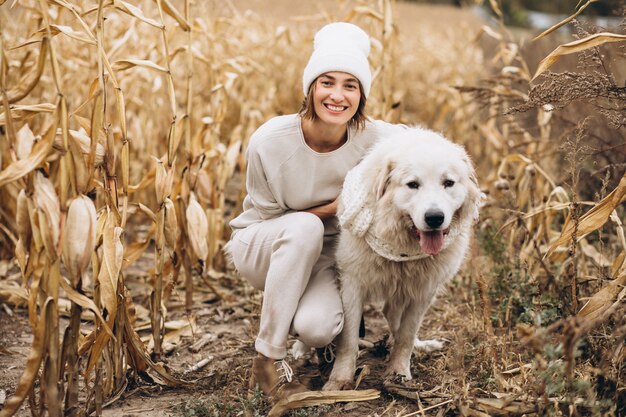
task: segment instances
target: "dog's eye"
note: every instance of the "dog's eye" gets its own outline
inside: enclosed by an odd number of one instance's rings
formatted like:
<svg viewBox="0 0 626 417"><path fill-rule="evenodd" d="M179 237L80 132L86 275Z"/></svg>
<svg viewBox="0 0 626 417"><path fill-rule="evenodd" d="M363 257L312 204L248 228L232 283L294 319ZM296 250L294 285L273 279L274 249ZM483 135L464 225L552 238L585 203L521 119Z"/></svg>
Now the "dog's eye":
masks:
<svg viewBox="0 0 626 417"><path fill-rule="evenodd" d="M447 188L454 186L455 182L455 181L447 179L449 180L443 180L443 185L446 189Z"/></svg>
<svg viewBox="0 0 626 417"><path fill-rule="evenodd" d="M411 181L406 184L407 186L408 187L412 189L418 189L419 187L419 183L415 181Z"/></svg>

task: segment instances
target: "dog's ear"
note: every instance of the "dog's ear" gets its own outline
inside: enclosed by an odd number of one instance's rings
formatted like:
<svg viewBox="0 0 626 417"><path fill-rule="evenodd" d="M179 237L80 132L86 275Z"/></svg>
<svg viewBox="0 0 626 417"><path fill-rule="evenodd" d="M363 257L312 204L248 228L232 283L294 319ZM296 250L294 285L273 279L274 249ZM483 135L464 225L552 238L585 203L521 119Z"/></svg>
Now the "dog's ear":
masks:
<svg viewBox="0 0 626 417"><path fill-rule="evenodd" d="M380 169L375 178L374 187L373 191L378 201L385 193L390 182L391 178L391 173L394 167L394 164L392 160L388 159L385 163L381 165Z"/></svg>
<svg viewBox="0 0 626 417"><path fill-rule="evenodd" d="M465 201L461 209L461 217L462 221L468 220L474 223L478 221L479 215L479 209L481 205L483 197L483 194L480 189L477 179L474 167L467 153L463 158L463 161L466 165L467 171L467 181L466 181L468 193Z"/></svg>

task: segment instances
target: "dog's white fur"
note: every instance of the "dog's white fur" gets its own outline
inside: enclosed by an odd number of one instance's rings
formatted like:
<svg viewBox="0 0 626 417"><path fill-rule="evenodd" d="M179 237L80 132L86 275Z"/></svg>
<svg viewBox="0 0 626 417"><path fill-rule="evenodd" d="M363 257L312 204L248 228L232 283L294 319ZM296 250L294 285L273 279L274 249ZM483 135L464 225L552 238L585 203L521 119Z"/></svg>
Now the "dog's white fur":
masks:
<svg viewBox="0 0 626 417"><path fill-rule="evenodd" d="M358 330L364 303L369 300L383 300L383 310L392 336L393 346L385 375L394 378L400 374L406 380L411 379L410 358L414 347L431 350L443 347L441 342L419 340L416 335L426 312L438 292L459 270L469 245L472 226L477 219L481 195L471 161L464 149L432 131L416 128L411 128L396 137L385 139L375 146L355 169L360 170L360 179L369 194L361 209L372 210L371 221L366 234L382 242L393 252L399 254L422 254L423 258L410 261L392 261L381 256L373 250L365 236L350 231L350 224L343 228L339 240L336 256L340 273L341 295L344 308L344 328L337 341L336 361L325 390L347 389L352 388L358 350ZM421 231L446 230L445 242L433 255L425 254L418 238ZM438 227L429 226L426 221L427 214L434 211L444 217ZM350 203L342 192L338 213L339 219Z"/></svg>

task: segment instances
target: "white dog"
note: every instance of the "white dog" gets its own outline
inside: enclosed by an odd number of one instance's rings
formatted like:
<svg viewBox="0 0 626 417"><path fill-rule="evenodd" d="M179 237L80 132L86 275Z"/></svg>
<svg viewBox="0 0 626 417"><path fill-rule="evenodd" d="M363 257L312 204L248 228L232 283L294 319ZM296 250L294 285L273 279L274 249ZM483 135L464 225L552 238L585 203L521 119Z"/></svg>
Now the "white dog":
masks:
<svg viewBox="0 0 626 417"><path fill-rule="evenodd" d="M393 346L385 375L392 378L411 379L410 360L414 345L431 350L443 346L439 341L420 341L416 336L424 315L438 292L458 271L463 261L469 244L472 227L477 219L481 195L470 159L462 147L429 130L411 128L397 136L383 140L372 149L359 165L348 173L340 199L338 215L342 228L336 255L340 273L341 293L344 310L344 328L338 339L336 360L325 390L352 389L358 351L358 330L364 302L374 299L384 300L384 312L393 340Z"/></svg>

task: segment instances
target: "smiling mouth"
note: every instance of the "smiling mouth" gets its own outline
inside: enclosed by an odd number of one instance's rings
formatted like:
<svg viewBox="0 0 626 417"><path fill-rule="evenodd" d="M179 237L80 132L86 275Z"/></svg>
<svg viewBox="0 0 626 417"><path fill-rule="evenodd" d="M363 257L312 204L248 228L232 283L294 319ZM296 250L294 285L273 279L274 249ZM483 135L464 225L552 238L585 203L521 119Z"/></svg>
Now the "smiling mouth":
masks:
<svg viewBox="0 0 626 417"><path fill-rule="evenodd" d="M411 234L414 238L418 240L423 251L432 256L436 255L442 250L444 242L444 238L449 232L449 228L445 229L423 231L418 229L414 224L411 228Z"/></svg>
<svg viewBox="0 0 626 417"><path fill-rule="evenodd" d="M332 112L341 112L346 110L348 108L345 106L338 106L330 104L324 104L325 107Z"/></svg>

